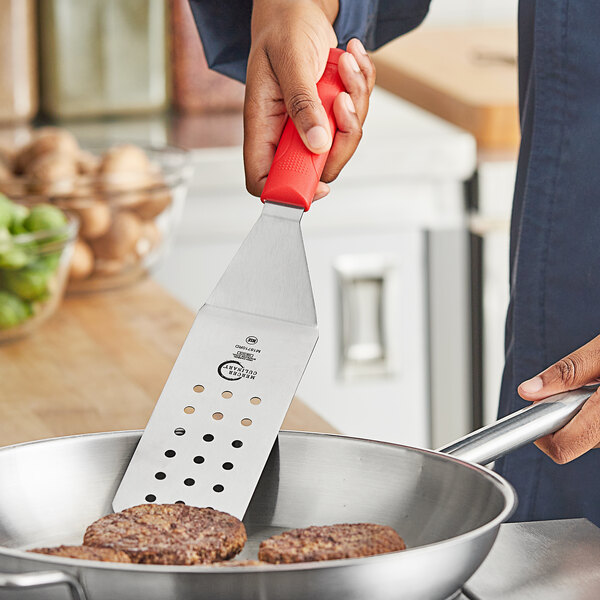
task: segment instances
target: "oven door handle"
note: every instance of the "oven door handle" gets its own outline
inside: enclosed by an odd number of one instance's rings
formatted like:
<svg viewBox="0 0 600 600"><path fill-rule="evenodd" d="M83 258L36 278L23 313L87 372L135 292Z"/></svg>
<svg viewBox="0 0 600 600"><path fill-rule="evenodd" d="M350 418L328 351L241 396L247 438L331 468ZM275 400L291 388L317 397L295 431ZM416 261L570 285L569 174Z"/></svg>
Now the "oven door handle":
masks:
<svg viewBox="0 0 600 600"><path fill-rule="evenodd" d="M67 573L57 570L52 571L40 571L14 574L4 573L0 573L0 589L16 590L28 588L38 588L55 585L67 585L70 590L71 596L73 600L87 600L83 587L77 578Z"/></svg>

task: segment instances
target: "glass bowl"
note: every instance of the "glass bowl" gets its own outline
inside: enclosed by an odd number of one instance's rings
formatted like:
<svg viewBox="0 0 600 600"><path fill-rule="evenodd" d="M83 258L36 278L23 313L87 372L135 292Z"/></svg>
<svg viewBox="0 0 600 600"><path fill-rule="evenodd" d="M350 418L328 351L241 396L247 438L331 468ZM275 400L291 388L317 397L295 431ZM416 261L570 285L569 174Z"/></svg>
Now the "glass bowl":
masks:
<svg viewBox="0 0 600 600"><path fill-rule="evenodd" d="M20 200L48 202L76 215L80 222L79 234L73 250L73 257L67 288L68 292L92 292L119 287L136 281L147 274L165 255L182 212L191 171L188 151L172 146L151 146L127 143L104 143L82 142L77 159L77 175L69 174L68 165L52 164L52 159L41 165L37 179L31 175L12 176L11 180L0 181L0 190L13 199Z"/></svg>
<svg viewBox="0 0 600 600"><path fill-rule="evenodd" d="M63 297L78 229L78 218L71 214L67 214L67 223L63 227L29 233L24 233L0 240L0 343L20 338L30 333L55 312Z"/></svg>

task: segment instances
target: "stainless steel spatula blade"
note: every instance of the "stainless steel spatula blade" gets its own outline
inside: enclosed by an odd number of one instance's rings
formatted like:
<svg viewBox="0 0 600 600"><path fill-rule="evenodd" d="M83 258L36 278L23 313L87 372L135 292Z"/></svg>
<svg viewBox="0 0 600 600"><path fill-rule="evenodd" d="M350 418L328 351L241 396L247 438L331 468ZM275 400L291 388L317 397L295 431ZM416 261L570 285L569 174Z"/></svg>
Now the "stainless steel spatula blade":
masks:
<svg viewBox="0 0 600 600"><path fill-rule="evenodd" d="M315 155L307 151L290 119L282 135L263 193L263 212L230 264L206 304L200 309L114 498L113 507L116 511L145 502L168 503L181 502L197 506L209 506L242 518L246 510L289 406L318 338L315 308L300 226L301 215L310 207L327 155ZM337 70L340 51L333 49L317 88L334 134L333 101L343 89Z"/></svg>
<svg viewBox="0 0 600 600"><path fill-rule="evenodd" d="M289 406L318 338L316 315L300 226L303 209L266 203L261 216L242 245L206 304L199 311L114 499L113 508L117 510L147 502L167 503L182 502L197 506L210 506L242 518Z"/></svg>

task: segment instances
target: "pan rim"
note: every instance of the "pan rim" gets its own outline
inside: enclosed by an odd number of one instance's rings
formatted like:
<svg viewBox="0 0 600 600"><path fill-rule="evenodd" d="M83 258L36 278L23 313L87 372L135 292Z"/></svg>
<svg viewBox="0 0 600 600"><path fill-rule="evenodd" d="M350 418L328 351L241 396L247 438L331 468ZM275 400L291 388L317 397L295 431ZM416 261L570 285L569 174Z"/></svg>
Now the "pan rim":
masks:
<svg viewBox="0 0 600 600"><path fill-rule="evenodd" d="M484 466L457 458L439 451L412 446L340 434L302 431L280 430L279 434L292 437L303 437L340 438L358 442L405 449L434 456L444 460L449 460L469 469L476 471L495 482L505 501L505 505L498 515L481 526L454 537L404 550L371 556L299 563L265 564L241 567L237 566L191 565L155 565L108 562L60 557L41 554L0 546L0 555L46 564L50 566L78 569L83 567L104 570L116 570L120 572L146 573L195 574L215 574L233 573L244 574L274 572L283 573L287 571L310 571L314 569L341 568L388 561L397 561L399 556L408 554L412 556L425 553L439 548L466 543L472 538L480 537L496 529L510 517L516 509L518 498L515 488L503 477ZM93 432L33 440L0 447L0 453L17 448L55 441L75 440L80 438L112 436L116 438L142 434L144 430L132 429L103 432Z"/></svg>

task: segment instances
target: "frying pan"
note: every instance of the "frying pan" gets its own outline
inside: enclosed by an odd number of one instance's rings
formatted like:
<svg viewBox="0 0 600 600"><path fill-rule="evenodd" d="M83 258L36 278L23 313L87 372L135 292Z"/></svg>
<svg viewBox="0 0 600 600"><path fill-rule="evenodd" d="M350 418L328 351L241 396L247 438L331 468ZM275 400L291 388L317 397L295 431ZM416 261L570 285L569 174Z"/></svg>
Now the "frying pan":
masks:
<svg viewBox="0 0 600 600"><path fill-rule="evenodd" d="M51 439L0 448L0 583L0 598L59 600L188 600L303 600L317 598L321 600L440 600L451 597L476 570L492 547L500 524L509 518L516 505L516 493L506 480L481 465L559 428L575 415L593 391L583 388L535 404L437 451L334 435L281 431L244 519L250 537L241 558L253 557L261 540L283 529L344 522L374 522L394 527L404 538L409 550L371 557L302 564L246 567L188 567L118 564L60 558L24 552L27 547L80 543L86 526L111 510L112 498L140 437L140 431L112 432Z"/></svg>

